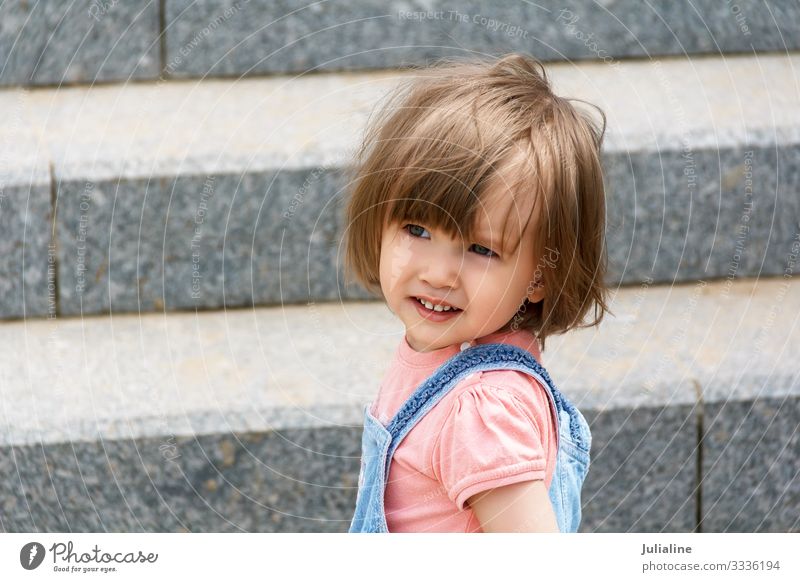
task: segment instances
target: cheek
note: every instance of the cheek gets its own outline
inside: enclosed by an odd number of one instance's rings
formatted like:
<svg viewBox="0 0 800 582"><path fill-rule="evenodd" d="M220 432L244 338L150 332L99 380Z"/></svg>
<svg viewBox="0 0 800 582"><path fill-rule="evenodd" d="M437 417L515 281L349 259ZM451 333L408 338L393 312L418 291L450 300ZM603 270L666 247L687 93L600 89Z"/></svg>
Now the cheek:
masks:
<svg viewBox="0 0 800 582"><path fill-rule="evenodd" d="M514 271L513 267L506 268L488 267L485 264L469 269L469 286L474 296L486 302L496 305L506 305L517 301L517 290L520 286L519 277Z"/></svg>
<svg viewBox="0 0 800 582"><path fill-rule="evenodd" d="M502 270L491 264L485 259L472 255L468 255L463 262L461 275L467 286L473 294L485 297L494 295L499 289L502 295L502 289L507 286L504 284L506 276Z"/></svg>
<svg viewBox="0 0 800 582"><path fill-rule="evenodd" d="M382 249L380 263L380 269L381 285L385 294L392 293L395 289L408 275L409 268L413 263L413 250L410 241L401 237L398 236L382 245Z"/></svg>
<svg viewBox="0 0 800 582"><path fill-rule="evenodd" d="M389 255L386 250L382 250L380 260L379 273L381 285L384 294L387 294L389 289L389 280L390 266ZM384 246L383 249L387 249Z"/></svg>

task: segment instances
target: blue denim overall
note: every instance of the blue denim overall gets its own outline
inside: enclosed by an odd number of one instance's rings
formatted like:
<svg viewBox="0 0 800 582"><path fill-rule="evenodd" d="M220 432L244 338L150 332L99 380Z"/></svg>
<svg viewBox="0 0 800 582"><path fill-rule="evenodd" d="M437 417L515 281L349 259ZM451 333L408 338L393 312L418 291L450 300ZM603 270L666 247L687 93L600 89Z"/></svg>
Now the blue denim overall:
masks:
<svg viewBox="0 0 800 582"><path fill-rule="evenodd" d="M580 491L589 467L591 439L590 429L582 414L555 387L547 372L529 352L513 345L495 343L475 345L456 354L439 367L433 375L424 381L404 403L386 428L370 414L370 405L366 405L362 443L361 467L355 512L348 532L388 532L384 509L384 493L393 454L405 436L440 400L464 378L478 371L506 369L517 370L531 375L546 388L554 417L558 419L556 464L548 494L561 532L577 532L581 516Z"/></svg>

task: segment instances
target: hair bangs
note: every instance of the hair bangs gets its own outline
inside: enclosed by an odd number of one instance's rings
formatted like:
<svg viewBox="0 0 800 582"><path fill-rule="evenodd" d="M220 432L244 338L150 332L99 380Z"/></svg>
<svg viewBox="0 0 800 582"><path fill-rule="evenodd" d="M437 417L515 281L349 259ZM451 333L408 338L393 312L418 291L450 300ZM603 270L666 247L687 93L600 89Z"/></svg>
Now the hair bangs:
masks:
<svg viewBox="0 0 800 582"><path fill-rule="evenodd" d="M429 228L435 228L443 231L453 238L460 237L465 238L472 237L474 233L474 218L478 212L480 202L479 197L455 177L429 172L409 187L400 186L407 196L396 198L390 202L387 212L387 223L414 223Z"/></svg>

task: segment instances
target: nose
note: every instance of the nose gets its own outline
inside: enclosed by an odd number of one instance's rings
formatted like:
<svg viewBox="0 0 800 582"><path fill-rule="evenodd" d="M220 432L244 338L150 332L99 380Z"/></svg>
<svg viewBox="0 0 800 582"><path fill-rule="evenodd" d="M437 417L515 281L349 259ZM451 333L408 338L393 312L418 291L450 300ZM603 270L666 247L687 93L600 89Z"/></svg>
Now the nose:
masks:
<svg viewBox="0 0 800 582"><path fill-rule="evenodd" d="M419 279L434 288L458 288L459 284L460 271L463 267L461 250L450 246L445 246L434 249L432 247L420 266Z"/></svg>

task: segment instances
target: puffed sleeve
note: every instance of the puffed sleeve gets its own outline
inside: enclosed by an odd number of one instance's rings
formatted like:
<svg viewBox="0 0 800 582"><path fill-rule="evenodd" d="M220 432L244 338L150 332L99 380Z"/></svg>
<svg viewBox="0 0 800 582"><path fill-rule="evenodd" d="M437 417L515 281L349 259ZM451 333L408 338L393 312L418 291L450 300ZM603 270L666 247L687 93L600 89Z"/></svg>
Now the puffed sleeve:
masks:
<svg viewBox="0 0 800 582"><path fill-rule="evenodd" d="M449 497L461 510L471 495L494 488L524 481L545 479L546 457L539 430L525 406L515 394L500 387L477 383L456 398L432 449L431 465L434 473Z"/></svg>

